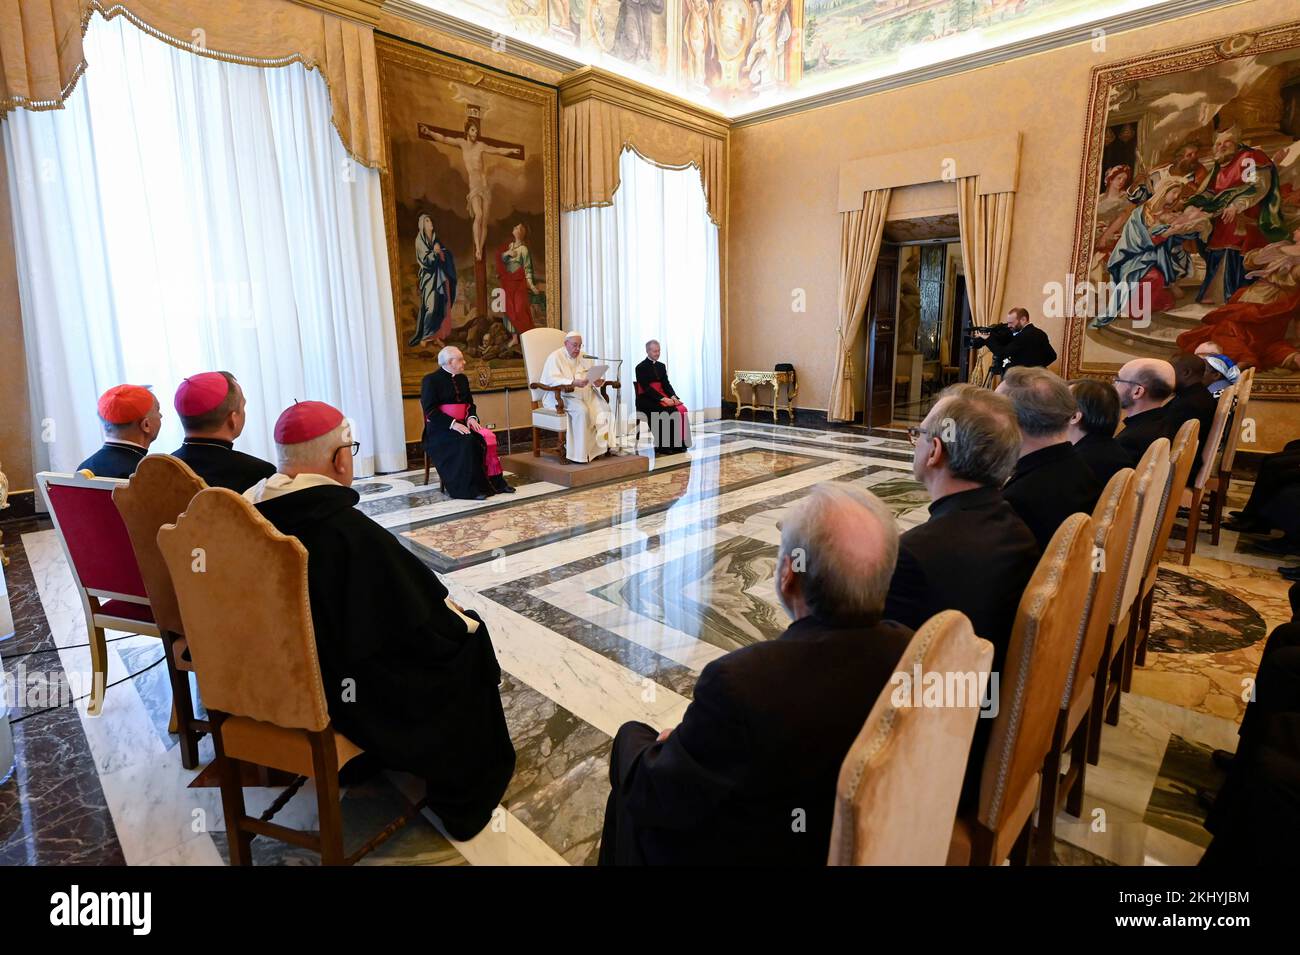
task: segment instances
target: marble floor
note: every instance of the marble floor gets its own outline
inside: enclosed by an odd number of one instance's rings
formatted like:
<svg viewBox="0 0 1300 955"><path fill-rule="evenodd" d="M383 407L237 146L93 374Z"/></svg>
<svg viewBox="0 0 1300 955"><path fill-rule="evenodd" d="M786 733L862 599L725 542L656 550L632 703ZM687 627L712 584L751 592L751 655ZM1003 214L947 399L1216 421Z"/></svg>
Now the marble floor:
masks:
<svg viewBox="0 0 1300 955"><path fill-rule="evenodd" d="M365 865L593 864L598 850L612 735L628 719L665 727L679 721L703 665L734 648L778 635L788 621L771 588L782 512L820 481L854 482L878 493L906 529L926 518L927 496L911 479L909 443L852 429L824 430L725 419L700 426L690 456L662 459L634 478L573 490L542 482L518 482L518 494L481 502L448 500L416 470L360 481L361 507L441 575L456 600L479 611L489 627L505 676L501 692L519 763L496 820L473 840L447 840L431 819L420 819L365 860ZM1218 548L1204 542L1190 569L1165 563L1148 661L1123 700L1119 727L1105 727L1101 765L1089 768L1083 818L1060 816L1057 861L1062 864L1194 864L1208 841L1194 788L1215 781L1209 751L1235 746L1242 678L1252 673L1265 633L1290 615L1276 563L1226 531ZM170 694L157 640L112 632L108 694L102 717L87 717L84 700L63 707L30 692L13 713L19 771L0 790L0 863L221 864L228 857L219 794L181 768L175 737L167 733ZM46 522L32 520L4 528L12 563L6 571L18 632L0 646L6 672L58 690L89 669L84 618L58 541ZM399 793L419 794L414 778L391 773L347 789L342 806L348 837L360 842L398 811ZM263 864L316 864L315 854L257 838L254 859ZM275 818L305 830L316 826L315 795L309 783ZM279 790L248 789L249 811L261 812Z"/></svg>

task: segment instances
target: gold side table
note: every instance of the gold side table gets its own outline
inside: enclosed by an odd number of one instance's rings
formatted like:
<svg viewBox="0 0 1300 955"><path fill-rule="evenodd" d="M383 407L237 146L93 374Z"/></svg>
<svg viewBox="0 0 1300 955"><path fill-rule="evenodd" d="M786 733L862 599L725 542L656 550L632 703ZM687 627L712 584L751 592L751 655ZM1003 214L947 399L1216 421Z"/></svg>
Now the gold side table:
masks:
<svg viewBox="0 0 1300 955"><path fill-rule="evenodd" d="M734 418L739 419L741 410L748 409L755 414L767 408L758 404L758 389L765 386L772 388L772 402L771 409L774 423L778 422L778 410L784 410L787 414L791 425L794 421L794 402L798 393L798 387L792 371L770 371L736 370L730 387L737 406ZM739 388L742 384L749 385L751 393L751 403L741 403ZM782 408L779 403L781 384L786 385L786 400Z"/></svg>

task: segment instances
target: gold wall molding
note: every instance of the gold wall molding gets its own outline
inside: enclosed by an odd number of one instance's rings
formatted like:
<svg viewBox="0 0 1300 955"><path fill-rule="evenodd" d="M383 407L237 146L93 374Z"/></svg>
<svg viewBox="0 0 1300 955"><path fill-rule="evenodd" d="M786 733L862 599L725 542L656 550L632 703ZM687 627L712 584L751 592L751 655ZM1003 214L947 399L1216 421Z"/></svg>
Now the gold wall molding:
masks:
<svg viewBox="0 0 1300 955"><path fill-rule="evenodd" d="M384 5L384 0L293 0L291 1L323 12L369 24L373 26L378 23L381 9Z"/></svg>
<svg viewBox="0 0 1300 955"><path fill-rule="evenodd" d="M980 195L1017 191L1021 134L1017 131L990 136L939 144L856 159L840 164L837 211L847 212L862 208L863 194L873 189L893 188L937 182L955 182L960 178L979 176L978 191Z"/></svg>

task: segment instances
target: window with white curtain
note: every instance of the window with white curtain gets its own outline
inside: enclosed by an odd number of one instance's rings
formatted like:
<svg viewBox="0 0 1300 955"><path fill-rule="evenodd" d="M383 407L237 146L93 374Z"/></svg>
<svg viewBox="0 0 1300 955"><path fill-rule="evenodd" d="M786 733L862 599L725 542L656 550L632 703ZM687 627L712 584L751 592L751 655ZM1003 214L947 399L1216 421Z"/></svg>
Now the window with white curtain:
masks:
<svg viewBox="0 0 1300 955"><path fill-rule="evenodd" d="M716 416L721 404L721 336L718 228L709 218L700 172L694 167L676 169L657 166L627 147L620 157L620 181L611 206L589 208L563 214L562 227L566 325L583 333L584 351L598 356L622 358L620 399L628 416L635 412L634 366L645 357L644 343L651 339L659 340L672 384L690 411Z"/></svg>
<svg viewBox="0 0 1300 955"><path fill-rule="evenodd" d="M7 155L38 467L68 472L101 443L95 398L114 383L152 385L163 407L164 429L153 450L169 452L181 443L180 424L170 406L176 385L186 374L225 369L239 378L248 399L248 423L237 447L273 460L272 427L277 414L296 399L327 400L351 416L361 446L357 474L404 469L406 462L401 394L378 173L351 161L331 123L331 103L323 78L297 64L272 69L228 63L180 50L142 32L121 16L107 22L96 16L84 40L88 69L62 111L13 111L1 126Z"/></svg>

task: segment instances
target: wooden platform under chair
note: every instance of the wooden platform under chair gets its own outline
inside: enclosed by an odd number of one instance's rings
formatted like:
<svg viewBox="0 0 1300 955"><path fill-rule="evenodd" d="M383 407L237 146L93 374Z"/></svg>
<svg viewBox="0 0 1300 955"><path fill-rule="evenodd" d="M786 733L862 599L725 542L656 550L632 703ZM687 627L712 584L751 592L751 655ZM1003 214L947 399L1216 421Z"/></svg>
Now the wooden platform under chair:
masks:
<svg viewBox="0 0 1300 955"><path fill-rule="evenodd" d="M619 456L605 455L585 464L575 463L548 453L536 458L529 450L511 455L503 455L500 460L505 471L536 481L544 481L567 487L580 487L649 472L649 458L638 454L631 454Z"/></svg>

